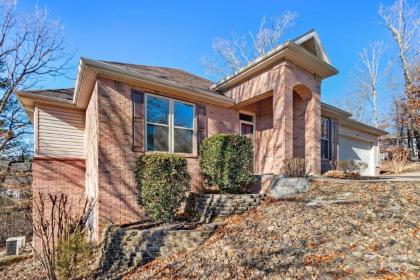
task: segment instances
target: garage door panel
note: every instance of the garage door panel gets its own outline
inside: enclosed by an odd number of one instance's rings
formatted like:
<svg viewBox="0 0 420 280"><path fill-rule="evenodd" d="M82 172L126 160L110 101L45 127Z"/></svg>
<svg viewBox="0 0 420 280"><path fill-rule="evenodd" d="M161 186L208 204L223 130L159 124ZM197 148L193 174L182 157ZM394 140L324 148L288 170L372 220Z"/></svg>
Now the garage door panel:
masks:
<svg viewBox="0 0 420 280"><path fill-rule="evenodd" d="M359 162L363 162L369 167L364 170L363 175L371 175L372 166L372 144L358 139L352 138L345 136L340 136L339 143L339 154L340 160L354 160Z"/></svg>

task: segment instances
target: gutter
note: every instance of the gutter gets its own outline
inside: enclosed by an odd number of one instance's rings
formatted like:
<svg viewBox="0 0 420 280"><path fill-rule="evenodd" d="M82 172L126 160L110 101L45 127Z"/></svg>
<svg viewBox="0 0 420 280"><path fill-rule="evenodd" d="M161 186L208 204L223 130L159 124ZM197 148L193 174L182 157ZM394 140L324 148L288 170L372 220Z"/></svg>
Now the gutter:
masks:
<svg viewBox="0 0 420 280"><path fill-rule="evenodd" d="M95 68L99 70L112 72L110 74L117 74L121 75L137 80L171 88L192 94L202 98L204 97L212 100L225 103L229 105L234 105L235 101L231 98L211 91L207 91L198 89L192 90L191 88L185 87L174 82L169 81L150 76L145 74L135 73L129 70L113 65L108 64L105 62L97 61L85 58L82 57L80 63L78 77L77 77L73 101L73 103L77 104L79 99L80 92L80 88L83 83L84 75L86 68L89 67Z"/></svg>
<svg viewBox="0 0 420 280"><path fill-rule="evenodd" d="M17 91L19 92L14 93L19 97L30 98L35 100L39 100L52 102L59 103L66 103L69 105L75 104L74 103L73 101L60 98L51 97L43 96L37 94L33 94L28 92Z"/></svg>
<svg viewBox="0 0 420 280"><path fill-rule="evenodd" d="M344 127L346 124L355 126L356 128L360 128L365 129L363 130L379 136L386 135L389 133L387 131L380 129L374 127L361 122L357 121L353 119L343 119L341 123Z"/></svg>
<svg viewBox="0 0 420 280"><path fill-rule="evenodd" d="M321 102L321 110L323 110L327 112L327 113L329 112L338 116L342 117L343 119L351 117L352 115L351 113L336 107L323 102Z"/></svg>

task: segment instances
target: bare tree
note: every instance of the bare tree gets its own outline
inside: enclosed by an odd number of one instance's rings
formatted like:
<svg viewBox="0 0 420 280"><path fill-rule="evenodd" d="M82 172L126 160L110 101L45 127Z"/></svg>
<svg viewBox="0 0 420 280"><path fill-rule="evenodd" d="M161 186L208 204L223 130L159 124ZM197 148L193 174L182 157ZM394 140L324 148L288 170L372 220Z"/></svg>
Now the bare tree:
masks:
<svg viewBox="0 0 420 280"><path fill-rule="evenodd" d="M37 9L31 14L20 15L16 12L15 1L3 1L0 5L1 10L0 27L0 60L2 68L3 88L0 101L0 113L4 111L6 105L14 91L34 87L43 77L61 75L68 69L66 67L71 57L64 44L63 31L59 21L50 19L46 9Z"/></svg>
<svg viewBox="0 0 420 280"><path fill-rule="evenodd" d="M60 242L66 241L70 240L73 235L85 231L88 220L93 211L95 204L93 200L87 199L77 202L70 200L67 194L61 193L49 193L46 195L40 192L34 196L33 211L34 216L29 210L25 212L27 219L32 223L34 236L39 239L40 246L33 246L33 250L36 257L40 261L50 280L54 280L58 278L57 267L57 252ZM80 209L71 208L75 205L80 206Z"/></svg>
<svg viewBox="0 0 420 280"><path fill-rule="evenodd" d="M410 128L413 123L413 119L417 118L417 113L418 108L414 108L414 109L406 105L416 104L416 98L419 90L414 83L417 79L419 63L419 28L420 20L417 9L419 5L415 3L411 5L405 0L396 0L393 5L386 7L382 5L379 8L379 14L382 20L382 25L391 33L398 51L398 56L400 63L404 80L405 95L406 103L403 109L405 117L409 119L407 124Z"/></svg>
<svg viewBox="0 0 420 280"><path fill-rule="evenodd" d="M11 158L24 157L31 154L31 143L28 136L32 134L32 128L26 114L20 105L16 97L12 96L0 116L0 160L5 160L9 161Z"/></svg>
<svg viewBox="0 0 420 280"><path fill-rule="evenodd" d="M369 103L371 105L375 127L379 127L378 106L378 83L381 78L383 73L380 70L381 59L384 52L384 47L382 42L374 42L370 44L368 49L365 47L360 55L360 60L363 66L361 73L362 75L362 79L360 84L361 88L365 93L366 99Z"/></svg>
<svg viewBox="0 0 420 280"><path fill-rule="evenodd" d="M240 36L233 34L231 39L215 38L212 45L214 55L210 57L204 57L202 60L202 64L207 72L220 78L232 74L240 69L256 58L265 54L276 47L279 43L281 38L285 31L293 25L297 17L296 13L287 11L281 15L275 16L268 20L266 17L263 17L256 33L249 31L247 36Z"/></svg>
<svg viewBox="0 0 420 280"><path fill-rule="evenodd" d="M356 70L350 77L349 95L342 102L342 107L352 113L354 118L368 123L373 121L373 125L378 128L381 124L382 116L384 112L378 108L378 96L380 92L380 81L384 78L386 71L381 67L382 59L385 49L383 42L371 42L368 48L364 48L359 55L359 65L357 65Z"/></svg>
<svg viewBox="0 0 420 280"><path fill-rule="evenodd" d="M30 14L21 14L16 11L16 1L0 0L0 7L0 152L0 156L14 156L28 150L26 145L18 146L25 143L26 134L30 133L29 122L13 94L16 90L24 90L35 86L42 80L48 76L64 75L66 71L68 63L72 56L67 50L64 41L62 28L59 21L50 19L47 10L35 8L34 12Z"/></svg>

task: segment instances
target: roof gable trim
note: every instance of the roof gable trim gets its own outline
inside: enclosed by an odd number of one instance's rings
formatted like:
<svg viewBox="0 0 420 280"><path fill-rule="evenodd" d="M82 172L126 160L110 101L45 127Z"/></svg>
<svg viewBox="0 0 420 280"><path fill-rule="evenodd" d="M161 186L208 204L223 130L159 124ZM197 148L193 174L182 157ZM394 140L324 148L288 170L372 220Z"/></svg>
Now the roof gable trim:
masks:
<svg viewBox="0 0 420 280"><path fill-rule="evenodd" d="M315 30L312 30L293 40L295 43L303 47L312 53L317 56L322 60L329 64L331 64L331 62L322 44L318 34ZM311 42L312 41L315 45L315 49L311 50L306 47L305 48L305 43Z"/></svg>

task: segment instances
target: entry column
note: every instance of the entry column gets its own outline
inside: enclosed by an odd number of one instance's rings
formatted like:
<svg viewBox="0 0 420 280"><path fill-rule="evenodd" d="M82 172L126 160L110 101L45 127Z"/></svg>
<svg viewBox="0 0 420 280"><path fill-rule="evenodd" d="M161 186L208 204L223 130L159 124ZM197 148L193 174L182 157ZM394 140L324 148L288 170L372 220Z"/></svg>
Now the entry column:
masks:
<svg viewBox="0 0 420 280"><path fill-rule="evenodd" d="M288 66L284 64L279 67L279 81L273 89L273 143L274 141L273 150L273 174L283 174L283 168L284 160L293 156L293 102L292 81L287 78Z"/></svg>

